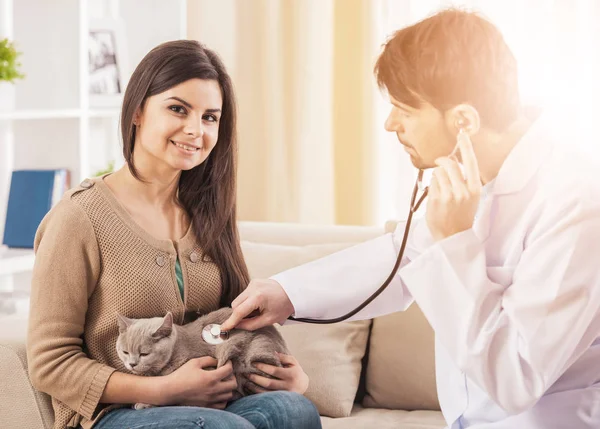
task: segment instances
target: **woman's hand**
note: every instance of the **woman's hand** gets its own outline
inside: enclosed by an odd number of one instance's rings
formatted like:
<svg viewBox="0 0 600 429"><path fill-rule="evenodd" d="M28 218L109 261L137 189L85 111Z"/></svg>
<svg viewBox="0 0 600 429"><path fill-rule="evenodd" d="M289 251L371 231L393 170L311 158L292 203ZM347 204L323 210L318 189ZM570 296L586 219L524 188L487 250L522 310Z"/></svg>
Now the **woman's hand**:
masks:
<svg viewBox="0 0 600 429"><path fill-rule="evenodd" d="M436 160L437 168L435 168L429 189L426 217L426 221L433 238L438 241L469 229L472 227L479 203L482 186L477 162L471 141L467 134L460 134L459 139L459 148L465 172L464 178L457 161L454 157L444 157Z"/></svg>
<svg viewBox="0 0 600 429"><path fill-rule="evenodd" d="M211 357L204 357L190 360L172 373L163 377L164 385L162 386L164 402L159 405L184 405L224 409L233 395L233 391L237 388L237 382L233 374L232 363L228 362L218 369L210 370L205 369L217 366L217 360Z"/></svg>
<svg viewBox="0 0 600 429"><path fill-rule="evenodd" d="M278 390L282 390L304 394L308 387L309 383L309 379L307 375L293 356L279 353L277 353L283 367L279 367L263 363L255 363L254 366L261 371L274 377L273 379L255 374L248 375L248 379L260 387L256 388L248 387L256 393Z"/></svg>

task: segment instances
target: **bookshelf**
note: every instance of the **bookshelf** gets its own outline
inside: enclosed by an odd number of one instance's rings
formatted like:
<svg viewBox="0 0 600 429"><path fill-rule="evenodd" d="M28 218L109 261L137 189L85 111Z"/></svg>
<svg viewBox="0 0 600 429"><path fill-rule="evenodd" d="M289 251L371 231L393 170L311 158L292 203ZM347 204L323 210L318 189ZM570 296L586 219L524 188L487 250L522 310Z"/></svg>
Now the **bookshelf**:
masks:
<svg viewBox="0 0 600 429"><path fill-rule="evenodd" d="M187 0L0 0L0 39L7 37L15 42L18 50L24 54L20 58L25 79L17 81L8 91L1 91L0 110L0 243L3 235L11 171L18 169L45 169L66 168L70 170L72 186L114 162L117 169L122 163L119 120L121 98L117 95L98 104L97 97L89 95L89 32L100 25L115 31L118 64L123 88L135 66L150 49L167 40L187 38ZM7 276L32 270L33 264L33 251L25 249L0 250L0 289L10 283Z"/></svg>

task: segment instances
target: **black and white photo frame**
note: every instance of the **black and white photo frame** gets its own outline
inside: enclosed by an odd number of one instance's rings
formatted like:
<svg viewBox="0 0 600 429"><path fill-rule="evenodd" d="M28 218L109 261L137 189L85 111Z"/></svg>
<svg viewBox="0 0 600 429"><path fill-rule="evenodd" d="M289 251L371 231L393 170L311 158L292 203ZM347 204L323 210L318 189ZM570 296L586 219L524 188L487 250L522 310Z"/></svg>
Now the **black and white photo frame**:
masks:
<svg viewBox="0 0 600 429"><path fill-rule="evenodd" d="M119 107L126 87L127 68L126 42L123 27L118 20L104 19L90 21L88 43L89 96L91 107Z"/></svg>

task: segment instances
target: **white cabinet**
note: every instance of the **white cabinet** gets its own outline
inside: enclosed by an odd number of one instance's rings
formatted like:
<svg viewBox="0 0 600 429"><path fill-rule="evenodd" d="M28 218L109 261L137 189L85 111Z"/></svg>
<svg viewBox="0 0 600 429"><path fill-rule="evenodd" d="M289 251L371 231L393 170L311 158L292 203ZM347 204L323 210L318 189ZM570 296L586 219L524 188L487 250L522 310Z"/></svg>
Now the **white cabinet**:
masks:
<svg viewBox="0 0 600 429"><path fill-rule="evenodd" d="M20 59L25 79L17 81L13 91L8 91L11 107L0 111L0 239L3 235L11 170L20 169L43 169L66 168L71 171L71 184L76 185L84 178L106 168L112 160L118 168L122 164L119 119L121 101L119 96L113 97L106 103L96 104L95 98L89 94L90 77L89 72L90 29L105 24L112 29L117 28L116 48L121 55L117 56L120 73L126 83L133 69L150 49L164 41L186 38L187 2L181 0L0 0L0 39L6 37L14 41L19 51L23 53ZM19 253L19 263L12 264L9 260L15 253L8 253L0 262L0 277L8 275L11 266L20 267L22 263L32 264L33 258L25 258Z"/></svg>

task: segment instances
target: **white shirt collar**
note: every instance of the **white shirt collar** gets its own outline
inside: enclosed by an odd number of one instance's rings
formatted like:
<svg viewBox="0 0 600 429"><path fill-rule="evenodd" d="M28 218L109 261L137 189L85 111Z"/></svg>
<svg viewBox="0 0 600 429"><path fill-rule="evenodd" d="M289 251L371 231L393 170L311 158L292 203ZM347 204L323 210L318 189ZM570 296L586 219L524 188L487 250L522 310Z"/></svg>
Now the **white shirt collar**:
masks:
<svg viewBox="0 0 600 429"><path fill-rule="evenodd" d="M527 184L539 168L546 156L554 145L554 139L551 131L551 127L544 113L537 111L537 117L526 132L512 150L502 165L498 174L494 180L493 193L497 195L513 193L522 190Z"/></svg>

